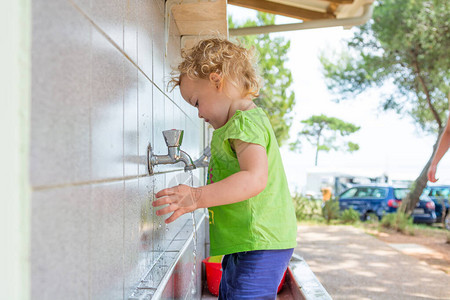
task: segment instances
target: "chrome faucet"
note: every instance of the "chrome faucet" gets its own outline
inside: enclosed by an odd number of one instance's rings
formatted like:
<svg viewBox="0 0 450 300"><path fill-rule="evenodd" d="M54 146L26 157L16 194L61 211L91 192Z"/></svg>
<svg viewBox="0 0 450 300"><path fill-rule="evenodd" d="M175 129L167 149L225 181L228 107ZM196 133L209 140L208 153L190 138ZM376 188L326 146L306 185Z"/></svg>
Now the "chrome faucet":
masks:
<svg viewBox="0 0 450 300"><path fill-rule="evenodd" d="M208 167L210 158L211 156L211 150L209 146L203 150L203 154L196 160L193 162L196 168L204 167Z"/></svg>
<svg viewBox="0 0 450 300"><path fill-rule="evenodd" d="M175 164L182 161L185 165L184 171L192 170L196 168L191 158L187 153L180 149L183 137L184 131L180 130L173 129L169 130L163 131L163 135L168 149L168 155L154 155L152 149L151 144L148 145L147 158L148 170L150 175L154 173L152 168L156 165L161 164Z"/></svg>

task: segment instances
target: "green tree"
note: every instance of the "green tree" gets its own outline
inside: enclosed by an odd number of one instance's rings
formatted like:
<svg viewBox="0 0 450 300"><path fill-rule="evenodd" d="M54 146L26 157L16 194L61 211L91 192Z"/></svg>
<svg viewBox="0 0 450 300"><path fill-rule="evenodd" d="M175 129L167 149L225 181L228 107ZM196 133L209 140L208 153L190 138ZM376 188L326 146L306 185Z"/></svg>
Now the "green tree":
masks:
<svg viewBox="0 0 450 300"><path fill-rule="evenodd" d="M349 141L342 142L342 139L338 142L338 134L342 137L347 136L359 130L361 128L351 123L345 122L337 118L325 116L324 114L316 116L312 116L308 119L301 121L301 123L305 124L303 130L298 133L297 140L290 145L292 150L298 150L301 146L301 139L306 138L310 143L316 147L315 164L317 167L319 151L325 151L327 152L331 150L340 151L338 150L351 152L359 150L359 145Z"/></svg>
<svg viewBox="0 0 450 300"><path fill-rule="evenodd" d="M444 127L443 122L446 118L450 78L450 1L432 0L378 0L375 5L373 19L356 30L352 39L347 42L348 48L346 52L331 58L320 56L328 88L340 96L339 100L348 98L374 87L390 86L393 91L383 96L381 108L385 110L392 109L402 115L410 116L425 134L436 134L436 143ZM437 144L435 144L429 160L415 181L410 192L403 201L401 210L410 214L414 208L427 182L426 174ZM405 151L415 151L406 148Z"/></svg>
<svg viewBox="0 0 450 300"><path fill-rule="evenodd" d="M287 60L287 56L290 46L290 41L282 37L271 37L267 34L237 37L243 44L250 47L254 47L258 54L260 71L263 78L264 84L260 92L260 96L254 102L266 111L280 146L289 138L289 129L292 122L292 118L289 114L294 106L295 102L295 93L289 88L293 82L291 72L284 64ZM248 20L242 25L235 24L230 16L228 22L230 28L259 26L275 24L275 15L257 12L257 20Z"/></svg>

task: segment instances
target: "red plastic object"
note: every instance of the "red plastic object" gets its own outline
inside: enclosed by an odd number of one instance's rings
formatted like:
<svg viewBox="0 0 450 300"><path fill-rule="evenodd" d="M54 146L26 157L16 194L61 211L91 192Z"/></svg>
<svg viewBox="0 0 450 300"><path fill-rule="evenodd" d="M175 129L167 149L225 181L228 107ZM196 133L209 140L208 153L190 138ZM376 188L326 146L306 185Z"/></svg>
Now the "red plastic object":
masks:
<svg viewBox="0 0 450 300"><path fill-rule="evenodd" d="M278 287L277 292L278 293L280 292L284 284L287 271L287 268L286 271L284 273L280 283Z"/></svg>
<svg viewBox="0 0 450 300"><path fill-rule="evenodd" d="M208 261L209 257L201 261L205 264L206 270L206 274L208 290L209 290L212 295L218 296L219 292L219 288L220 282L222 276L222 272L221 263L211 262Z"/></svg>
<svg viewBox="0 0 450 300"><path fill-rule="evenodd" d="M209 290L212 295L218 296L219 292L219 288L222 275L222 272L221 263L211 262L208 261L209 257L201 261L205 264L206 270L206 274L208 290ZM286 270L278 287L277 293L279 293L280 292L285 281L286 274Z"/></svg>

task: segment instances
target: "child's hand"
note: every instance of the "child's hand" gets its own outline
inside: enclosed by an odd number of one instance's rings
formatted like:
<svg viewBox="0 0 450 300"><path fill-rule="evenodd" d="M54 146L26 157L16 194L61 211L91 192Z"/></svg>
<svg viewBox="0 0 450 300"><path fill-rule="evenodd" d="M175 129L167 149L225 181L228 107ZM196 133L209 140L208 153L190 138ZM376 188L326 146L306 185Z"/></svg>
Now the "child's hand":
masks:
<svg viewBox="0 0 450 300"><path fill-rule="evenodd" d="M432 182L437 182L438 179L435 178L436 171L436 167L438 166L431 164L428 171L427 176L429 181Z"/></svg>
<svg viewBox="0 0 450 300"><path fill-rule="evenodd" d="M151 204L155 207L164 205L169 203L169 205L161 209L156 212L157 215L164 215L173 212L173 214L167 219L165 221L166 224L170 223L174 221L182 215L186 213L191 212L198 208L197 202L200 197L201 189L192 187L185 185L180 185L170 188L159 191L156 195L157 200L156 200Z"/></svg>

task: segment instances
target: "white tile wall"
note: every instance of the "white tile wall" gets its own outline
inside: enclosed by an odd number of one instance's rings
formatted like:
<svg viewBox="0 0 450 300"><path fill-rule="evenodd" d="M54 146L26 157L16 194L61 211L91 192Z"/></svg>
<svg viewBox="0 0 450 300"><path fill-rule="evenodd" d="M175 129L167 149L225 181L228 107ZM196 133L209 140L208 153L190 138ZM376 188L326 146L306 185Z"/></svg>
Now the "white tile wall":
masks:
<svg viewBox="0 0 450 300"><path fill-rule="evenodd" d="M91 67L92 71L91 90L91 140L92 180L103 180L113 178L121 178L123 175L123 118L124 114L123 110L124 80L123 63L124 57L102 34L93 29L92 40L92 56Z"/></svg>
<svg viewBox="0 0 450 300"><path fill-rule="evenodd" d="M121 299L123 296L123 278L124 252L124 185L123 181L117 181L115 182L92 185L92 191L90 199L90 216L89 220L90 224L89 262L90 296L91 299Z"/></svg>
<svg viewBox="0 0 450 300"><path fill-rule="evenodd" d="M116 44L122 49L125 47L123 47L124 37L123 33L124 23L124 8L127 1L121 0L96 0L90 2L90 13L88 17L96 24L100 27L103 32Z"/></svg>
<svg viewBox="0 0 450 300"><path fill-rule="evenodd" d="M154 14L152 6L152 1L142 1L138 0L137 5L137 61L140 68L146 76L151 80L153 79L153 31L157 29L161 29L163 27L159 27L153 28L157 24L155 19L151 16Z"/></svg>
<svg viewBox="0 0 450 300"><path fill-rule="evenodd" d="M90 224L91 210L91 186L80 186L78 187L56 188L33 192L32 199L31 232L31 272L32 276L31 299L45 300L49 299L68 299L69 294L71 299L89 299L89 283L91 242L91 228Z"/></svg>
<svg viewBox="0 0 450 300"><path fill-rule="evenodd" d="M135 176L139 174L138 170L139 164L135 158L137 158L139 154L138 132L138 119L139 121L138 112L138 70L128 60L124 59L123 61L124 77L123 100L123 137L124 141L123 145L124 157L123 161L124 165L124 176ZM145 146L140 150L144 153Z"/></svg>
<svg viewBox="0 0 450 300"><path fill-rule="evenodd" d="M137 63L138 43L137 44L138 38L138 27L139 29L138 20L138 16L139 2L143 2L138 0L127 0L124 4L124 26L123 24L124 51L129 58L134 62Z"/></svg>
<svg viewBox="0 0 450 300"><path fill-rule="evenodd" d="M156 192L171 185L188 181L182 165L157 166L155 176L148 176L146 162L147 146L150 141L156 154L167 154L167 149L162 134L163 130L176 128L185 130L183 149L196 158L203 148L203 123L197 119L196 111L182 100L178 90L167 92L170 69L179 54L179 37L175 27L168 45L169 53L165 55L164 0L95 0L35 0L33 4L31 173L32 187L32 292L31 299L133 299L139 285L158 285L187 239L193 233L189 214L169 225L164 224L165 217L156 215L151 203ZM164 292L167 297L188 294L189 277L194 264L190 247L177 264L177 271ZM203 171L195 170L196 184L203 181ZM205 235L199 234L199 247L204 250ZM198 271L204 254L202 249L197 256Z"/></svg>
<svg viewBox="0 0 450 300"><path fill-rule="evenodd" d="M146 162L147 148L148 144L153 142L154 129L153 122L153 103L156 101L153 97L153 91L154 87L152 83L140 72L138 72L138 94L137 92L138 100L138 115L137 119L138 129L138 151L139 157L145 162L139 164L139 173L140 175L148 173Z"/></svg>
<svg viewBox="0 0 450 300"><path fill-rule="evenodd" d="M52 186L71 182L90 181L90 96L91 74L91 41L92 29L88 22L70 5L66 1L48 0L50 1L38 0L32 2L33 17L32 22L33 29L32 44L32 99L31 132L31 182L33 186Z"/></svg>
<svg viewBox="0 0 450 300"><path fill-rule="evenodd" d="M139 281L145 276L147 268L146 261L146 255L145 244L147 236L144 233L144 229L147 222L150 200L148 193L143 195L140 193L139 184L139 179L129 180L125 182L124 209L124 237L123 235L124 243L124 259L123 263L124 269L124 295L130 295Z"/></svg>

